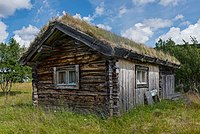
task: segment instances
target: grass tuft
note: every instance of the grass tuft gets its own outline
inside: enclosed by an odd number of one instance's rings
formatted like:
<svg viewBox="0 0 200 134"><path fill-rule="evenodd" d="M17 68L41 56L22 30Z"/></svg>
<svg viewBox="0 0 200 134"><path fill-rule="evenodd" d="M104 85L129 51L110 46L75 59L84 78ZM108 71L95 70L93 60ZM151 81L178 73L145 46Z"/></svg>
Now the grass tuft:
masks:
<svg viewBox="0 0 200 134"><path fill-rule="evenodd" d="M75 113L68 111L63 110L57 111L45 111L40 108L35 108L32 106L31 95L31 83L25 83L21 84L15 84L13 92L21 92L19 93L8 97L6 101L4 96L0 96L0 133L4 134L8 133L33 134L58 134L67 133L72 134L76 133L85 134L116 134L149 133L200 133L200 99L198 95L190 95L188 96L191 100L193 102L189 105L181 101L162 101L159 103L149 106L140 106L131 110L119 117L115 117L106 119L103 119L95 115L89 115L91 114L84 115Z"/></svg>

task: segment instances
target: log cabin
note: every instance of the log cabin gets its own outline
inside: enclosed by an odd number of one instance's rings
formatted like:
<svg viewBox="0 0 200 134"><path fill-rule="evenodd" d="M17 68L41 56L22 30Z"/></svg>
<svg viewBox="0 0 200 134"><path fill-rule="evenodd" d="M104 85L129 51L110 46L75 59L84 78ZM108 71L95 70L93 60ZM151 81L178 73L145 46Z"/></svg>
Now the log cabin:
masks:
<svg viewBox="0 0 200 134"><path fill-rule="evenodd" d="M174 70L180 67L180 63L174 57L146 46L144 44L140 44L92 25L84 21L66 14L59 18L54 19L45 26L43 28L27 50L20 59L21 64L30 66L32 69L33 104L48 108L55 108L64 107L70 110L86 113L94 113L106 116L120 115L134 107L145 104L145 103L152 104L156 98L163 99L168 99L174 92Z"/></svg>

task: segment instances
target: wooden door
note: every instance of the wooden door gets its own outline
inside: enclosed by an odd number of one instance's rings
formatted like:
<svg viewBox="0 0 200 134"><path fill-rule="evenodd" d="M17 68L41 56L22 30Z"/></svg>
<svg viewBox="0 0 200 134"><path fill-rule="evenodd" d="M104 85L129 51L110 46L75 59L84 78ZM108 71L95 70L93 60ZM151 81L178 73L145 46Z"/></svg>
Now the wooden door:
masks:
<svg viewBox="0 0 200 134"><path fill-rule="evenodd" d="M175 78L174 80L174 75L161 75L161 98L164 99L170 99L170 97L173 93L174 95L174 86L175 88L174 84Z"/></svg>

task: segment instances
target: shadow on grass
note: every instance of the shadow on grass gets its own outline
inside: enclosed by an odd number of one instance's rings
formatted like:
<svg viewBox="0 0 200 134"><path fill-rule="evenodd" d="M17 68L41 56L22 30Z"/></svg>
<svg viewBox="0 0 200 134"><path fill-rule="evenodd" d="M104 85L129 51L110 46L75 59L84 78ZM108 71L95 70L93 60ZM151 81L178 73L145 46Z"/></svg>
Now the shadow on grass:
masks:
<svg viewBox="0 0 200 134"><path fill-rule="evenodd" d="M27 94L29 92L16 91L10 91L9 97L10 96L14 96L18 94ZM5 93L4 92L0 92L0 97L5 96Z"/></svg>

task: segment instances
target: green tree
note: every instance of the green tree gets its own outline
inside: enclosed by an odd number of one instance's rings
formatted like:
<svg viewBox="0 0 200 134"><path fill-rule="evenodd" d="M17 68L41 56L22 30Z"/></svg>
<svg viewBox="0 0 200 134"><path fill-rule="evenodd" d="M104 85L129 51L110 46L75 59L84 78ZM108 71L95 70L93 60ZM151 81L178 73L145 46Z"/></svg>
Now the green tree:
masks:
<svg viewBox="0 0 200 134"><path fill-rule="evenodd" d="M11 38L8 44L2 43L0 45L0 78L0 83L2 91L6 94L8 94L10 91L12 87L12 84L16 82L22 82L29 77L30 79L30 68L26 66L24 66L24 67L19 64L19 60L21 56L25 49L20 47L19 43L18 43L12 38Z"/></svg>
<svg viewBox="0 0 200 134"><path fill-rule="evenodd" d="M175 42L174 41L170 39L166 41L162 41L161 38L156 44L156 49L161 50L174 56L181 62L181 66L179 70L178 68L175 73L176 73L176 81L177 85L183 85L184 90L186 91L191 90L200 91L200 50L198 42L195 37L191 37L192 44L188 44L190 43L183 41L186 43L182 45L175 44Z"/></svg>

